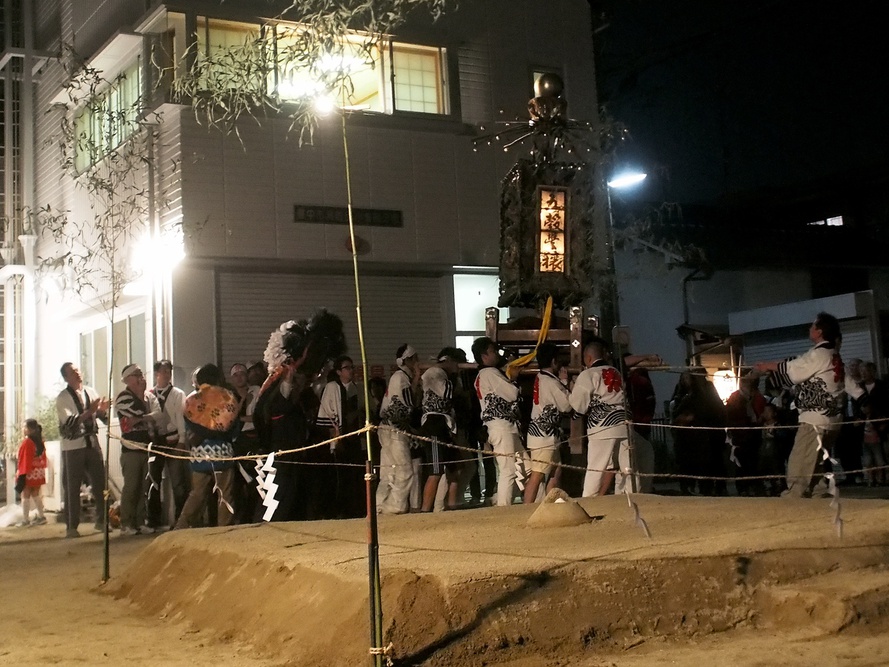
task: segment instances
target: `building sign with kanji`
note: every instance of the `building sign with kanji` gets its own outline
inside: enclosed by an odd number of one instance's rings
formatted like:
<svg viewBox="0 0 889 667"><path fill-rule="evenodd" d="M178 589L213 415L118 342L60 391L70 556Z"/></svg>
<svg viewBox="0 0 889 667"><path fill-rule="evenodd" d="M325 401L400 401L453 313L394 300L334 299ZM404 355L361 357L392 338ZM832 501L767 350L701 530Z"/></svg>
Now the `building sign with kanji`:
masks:
<svg viewBox="0 0 889 667"><path fill-rule="evenodd" d="M347 207L325 206L315 206L296 204L294 208L294 222L298 223L348 225L348 211ZM399 228L403 227L403 218L401 210L353 208L353 221L356 226L365 226Z"/></svg>

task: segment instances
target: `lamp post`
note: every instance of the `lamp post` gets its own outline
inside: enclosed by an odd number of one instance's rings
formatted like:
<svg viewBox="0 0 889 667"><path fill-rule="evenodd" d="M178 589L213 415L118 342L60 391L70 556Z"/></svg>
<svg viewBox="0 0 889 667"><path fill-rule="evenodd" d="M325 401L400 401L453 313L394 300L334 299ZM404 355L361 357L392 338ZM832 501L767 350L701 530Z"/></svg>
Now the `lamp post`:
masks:
<svg viewBox="0 0 889 667"><path fill-rule="evenodd" d="M611 284L612 312L614 324L612 334L618 368L622 377L626 378L627 374L623 356L625 352L618 327L620 323L619 304L619 296L615 263L614 226L611 195L611 189L623 189L632 187L639 184L646 178L647 174L640 172L624 171L614 176L606 182L606 195L608 215L608 244L607 263ZM635 471L636 471L634 446L633 441L633 427L628 420L627 427L629 474L626 480L629 484L632 492L637 492ZM628 392L624 391L624 407L627 414L631 416Z"/></svg>
<svg viewBox="0 0 889 667"><path fill-rule="evenodd" d="M613 302L612 311L614 326L620 325L619 304L619 293L617 287L617 280L615 262L614 231L614 225L611 194L612 189L621 190L631 188L645 180L647 176L645 172L627 171L622 171L606 182L606 195L608 218L608 242L607 265L612 286L612 296Z"/></svg>

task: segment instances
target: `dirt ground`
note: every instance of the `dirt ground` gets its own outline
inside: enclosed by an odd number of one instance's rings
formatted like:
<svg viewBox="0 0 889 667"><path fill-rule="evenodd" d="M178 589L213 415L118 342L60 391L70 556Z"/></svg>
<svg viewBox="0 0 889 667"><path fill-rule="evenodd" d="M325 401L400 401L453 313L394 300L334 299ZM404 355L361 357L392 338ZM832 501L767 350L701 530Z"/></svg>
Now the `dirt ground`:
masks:
<svg viewBox="0 0 889 667"><path fill-rule="evenodd" d="M653 534L646 539L623 498L588 499L582 505L595 520L580 526L532 529L524 526L534 509L521 506L382 518L380 524L385 630L399 665L504 665L510 667L641 667L651 665L886 665L889 646L889 505L886 500L843 500L843 537L839 539L828 500L724 499L637 496L640 512ZM0 530L0 596L6 609L0 622L0 665L94 664L99 665L367 665L366 546L363 520L178 531L153 537L111 537L111 583L101 587L102 545L100 534L65 541L61 524Z"/></svg>

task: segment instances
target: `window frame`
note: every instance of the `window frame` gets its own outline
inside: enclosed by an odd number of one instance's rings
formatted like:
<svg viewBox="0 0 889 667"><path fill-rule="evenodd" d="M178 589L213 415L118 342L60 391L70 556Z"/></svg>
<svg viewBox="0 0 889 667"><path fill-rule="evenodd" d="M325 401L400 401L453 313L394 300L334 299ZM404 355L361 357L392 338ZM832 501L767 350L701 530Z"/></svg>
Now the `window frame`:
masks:
<svg viewBox="0 0 889 667"><path fill-rule="evenodd" d="M127 142L139 130L139 121L144 115L146 107L143 85L142 56L137 56L132 64L123 69L111 82L74 111L72 126L74 134L73 155L73 165L76 173L81 174L89 170ZM126 110L133 110L132 116L124 117Z"/></svg>
<svg viewBox="0 0 889 667"><path fill-rule="evenodd" d="M392 116L434 119L452 119L459 108L452 84L456 65L452 62L452 49L442 44L412 42L384 36L377 48L377 58L372 69L381 103L371 105L379 108L353 108L361 102L339 108L353 112L360 112L369 117ZM240 29L240 33L245 40L250 35L269 36L270 41L265 57L274 62L274 67L269 67L268 75L261 77L259 84L266 95L278 95L284 78L279 62L279 40L290 30L298 30L300 24L282 21L264 23L247 20L236 20L198 13L186 13L185 18L185 54L193 54L186 66L192 66L197 59L209 54L213 23L228 24L232 30ZM402 50L414 48L421 55L434 55L435 65L436 112L399 108L396 94L395 53L400 46ZM281 97L283 102L298 101L298 97L289 98Z"/></svg>

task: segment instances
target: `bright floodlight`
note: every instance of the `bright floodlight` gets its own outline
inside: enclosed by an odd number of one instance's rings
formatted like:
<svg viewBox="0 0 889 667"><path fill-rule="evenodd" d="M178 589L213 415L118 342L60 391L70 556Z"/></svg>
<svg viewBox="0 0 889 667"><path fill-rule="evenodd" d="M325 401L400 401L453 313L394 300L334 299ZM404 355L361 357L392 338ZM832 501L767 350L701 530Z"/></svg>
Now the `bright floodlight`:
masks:
<svg viewBox="0 0 889 667"><path fill-rule="evenodd" d="M333 98L328 94L320 95L314 98L313 103L314 110L320 115L324 116L329 114L336 108L336 104Z"/></svg>
<svg viewBox="0 0 889 667"><path fill-rule="evenodd" d="M618 175L607 183L609 187L618 189L627 187L638 184L646 178L647 174L639 172L628 172Z"/></svg>

